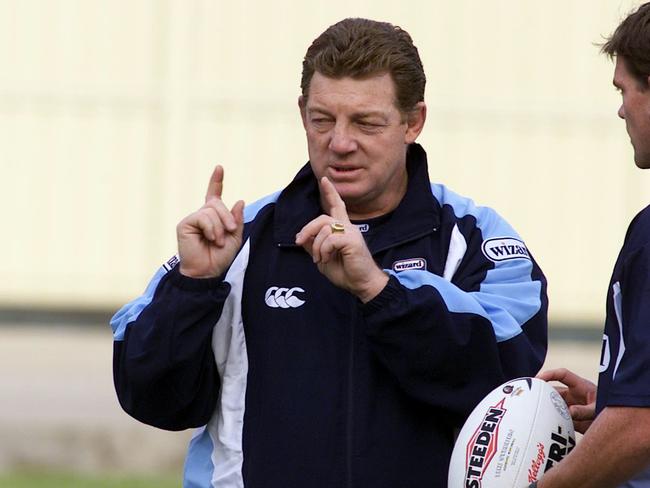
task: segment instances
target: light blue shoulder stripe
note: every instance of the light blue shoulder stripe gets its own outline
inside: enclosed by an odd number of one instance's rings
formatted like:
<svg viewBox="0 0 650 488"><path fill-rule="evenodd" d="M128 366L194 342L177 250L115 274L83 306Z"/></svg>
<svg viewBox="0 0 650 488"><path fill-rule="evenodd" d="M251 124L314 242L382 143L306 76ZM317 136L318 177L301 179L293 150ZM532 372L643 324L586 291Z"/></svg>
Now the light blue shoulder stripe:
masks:
<svg viewBox="0 0 650 488"><path fill-rule="evenodd" d="M468 294L459 289L458 287L442 277L426 271L418 270L408 270L397 273L391 270L383 270L397 278L402 285L411 290L420 288L426 285L434 287L442 296L449 311L457 313L473 313L489 319L487 312L474 300L469 299Z"/></svg>
<svg viewBox="0 0 650 488"><path fill-rule="evenodd" d="M451 311L461 313L476 313L490 320L494 329L495 335L499 341L507 340L521 333L521 326L541 310L541 281L532 281L533 262L529 259L522 258L494 262L495 267L487 272L478 292L465 292L443 278L428 272L415 270L394 274L406 288L414 289L427 284L436 288ZM476 206L472 200L457 194L442 185L431 183L431 192L442 206L449 205L458 219L469 215L473 216L484 240L496 237L510 237L521 239L517 232L495 211L488 207Z"/></svg>
<svg viewBox="0 0 650 488"><path fill-rule="evenodd" d="M477 224L482 233L484 241L490 238L509 236L517 239L521 239L517 232L494 210L490 207L478 206L470 199L462 196L450 190L444 185L432 183L431 190L435 198L437 199L441 206L448 205L452 208L456 217L461 218L465 216L470 215L476 218Z"/></svg>
<svg viewBox="0 0 650 488"><path fill-rule="evenodd" d="M412 270L396 273L391 270L384 270L390 274L395 276L402 285L409 289L417 289L423 286L432 286L439 292L449 311L453 313L472 313L483 317L491 322L497 342L507 341L521 333L521 325L530 319L540 308L541 283L537 281L521 281L521 276L511 269L506 271L513 274L514 280L508 281L504 274L505 282L483 285L480 292L466 292L444 278L429 272L420 270Z"/></svg>
<svg viewBox="0 0 650 488"><path fill-rule="evenodd" d="M244 212L244 222L247 223L253 220L257 215L261 209L271 203L275 203L277 201L281 191L278 191L274 193L260 199L245 207Z"/></svg>
<svg viewBox="0 0 650 488"><path fill-rule="evenodd" d="M110 321L113 332L114 341L123 341L127 324L136 320L141 312L152 300L158 284L167 271L162 265L151 280L142 296L126 304L119 310L115 314Z"/></svg>
<svg viewBox="0 0 650 488"><path fill-rule="evenodd" d="M212 486L212 479L214 468L212 460L212 453L214 448L214 444L208 431L204 426L201 429L197 430L190 442L184 469L184 475L183 488L206 488Z"/></svg>

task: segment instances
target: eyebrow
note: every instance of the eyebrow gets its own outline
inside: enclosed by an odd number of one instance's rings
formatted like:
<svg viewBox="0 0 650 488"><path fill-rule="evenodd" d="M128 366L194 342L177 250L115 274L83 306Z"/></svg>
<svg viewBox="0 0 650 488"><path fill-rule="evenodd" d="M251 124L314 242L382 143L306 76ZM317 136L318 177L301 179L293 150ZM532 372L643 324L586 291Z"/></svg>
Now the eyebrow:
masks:
<svg viewBox="0 0 650 488"><path fill-rule="evenodd" d="M331 114L326 110L322 108L318 107L309 107L308 109L307 107L307 112L317 112L329 115Z"/></svg>
<svg viewBox="0 0 650 488"><path fill-rule="evenodd" d="M376 117L380 118L384 120L388 118L386 114L380 111L369 111L367 112L361 112L354 114L354 117L360 119L364 119L369 118Z"/></svg>
<svg viewBox="0 0 650 488"><path fill-rule="evenodd" d="M357 112L352 114L352 118L357 119L363 119L375 117L381 118L383 120L387 120L388 116L384 112L380 111L363 111L361 112ZM329 111L323 108L319 107L312 107L307 110L309 114L310 113L318 113L329 116L333 116Z"/></svg>

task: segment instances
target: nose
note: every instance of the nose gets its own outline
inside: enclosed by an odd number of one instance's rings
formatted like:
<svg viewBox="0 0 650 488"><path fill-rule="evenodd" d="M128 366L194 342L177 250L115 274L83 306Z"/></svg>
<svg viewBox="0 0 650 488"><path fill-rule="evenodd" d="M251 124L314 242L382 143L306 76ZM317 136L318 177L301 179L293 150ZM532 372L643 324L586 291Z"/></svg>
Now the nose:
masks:
<svg viewBox="0 0 650 488"><path fill-rule="evenodd" d="M625 119L625 113L624 106L622 103L618 110L618 115L621 119Z"/></svg>
<svg viewBox="0 0 650 488"><path fill-rule="evenodd" d="M341 124L337 124L334 128L331 134L331 137L328 148L332 151L338 154L346 154L355 151L357 148L357 141L350 132L350 128Z"/></svg>

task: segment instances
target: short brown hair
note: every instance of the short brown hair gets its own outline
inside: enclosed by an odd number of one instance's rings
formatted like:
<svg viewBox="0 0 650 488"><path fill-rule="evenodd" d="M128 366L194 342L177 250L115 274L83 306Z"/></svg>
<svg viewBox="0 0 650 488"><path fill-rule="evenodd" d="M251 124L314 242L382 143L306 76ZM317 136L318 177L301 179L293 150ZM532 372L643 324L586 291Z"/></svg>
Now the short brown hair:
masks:
<svg viewBox="0 0 650 488"><path fill-rule="evenodd" d="M389 23L357 18L347 18L331 26L312 42L304 58L301 83L302 94L305 100L308 98L309 86L314 73L318 72L326 77L337 78L348 76L354 78L363 78L388 72L395 83L397 108L404 114L413 110L418 102L423 101L426 79L418 51L408 33L399 27Z"/></svg>
<svg viewBox="0 0 650 488"><path fill-rule="evenodd" d="M612 57L619 56L624 58L628 69L644 88L648 88L648 78L650 74L650 2L641 5L635 12L628 15L616 29L612 35L602 46L602 52Z"/></svg>

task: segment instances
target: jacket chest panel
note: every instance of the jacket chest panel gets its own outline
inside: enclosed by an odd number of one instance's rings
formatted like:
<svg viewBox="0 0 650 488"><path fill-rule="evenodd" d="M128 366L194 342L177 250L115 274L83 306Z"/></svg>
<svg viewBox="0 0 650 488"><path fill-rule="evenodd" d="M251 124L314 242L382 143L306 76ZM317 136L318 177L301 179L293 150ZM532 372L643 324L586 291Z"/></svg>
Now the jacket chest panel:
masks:
<svg viewBox="0 0 650 488"><path fill-rule="evenodd" d="M296 349L304 349L312 346L321 348L340 347L338 343L346 336L343 325L355 320L357 313L358 305L355 297L331 284L320 272L307 253L299 248L279 248L275 245L268 254L253 254L245 278L244 294L242 300L242 310L244 325L248 343L255 345L258 338L263 338L265 342L273 339L281 341L285 349L293 344Z"/></svg>
<svg viewBox="0 0 650 488"><path fill-rule="evenodd" d="M419 239L404 243L399 245L379 252L374 255L375 259L382 268L391 270L397 273L416 270L427 271L439 275L443 274L445 263L448 244L441 243L440 237L436 232Z"/></svg>

